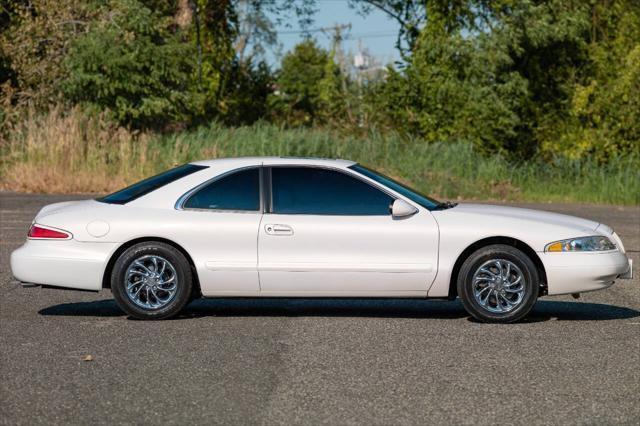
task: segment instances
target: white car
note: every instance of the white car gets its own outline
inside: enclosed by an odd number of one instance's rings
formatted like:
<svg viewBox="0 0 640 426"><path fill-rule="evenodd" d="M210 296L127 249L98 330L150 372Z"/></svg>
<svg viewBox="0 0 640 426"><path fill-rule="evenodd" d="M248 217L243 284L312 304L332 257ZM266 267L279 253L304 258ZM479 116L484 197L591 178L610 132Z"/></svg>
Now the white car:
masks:
<svg viewBox="0 0 640 426"><path fill-rule="evenodd" d="M440 203L353 161L267 157L222 159L189 163L145 180L100 199L51 204L41 209L31 226L26 243L11 254L12 275L25 284L98 291L109 287L120 307L131 316L150 320L173 316L195 297L353 297L461 299L467 311L479 320L490 322L514 322L528 314L539 296L580 293L609 287L618 278L632 278L632 265L617 234L610 227L585 219L540 211L489 205Z"/></svg>

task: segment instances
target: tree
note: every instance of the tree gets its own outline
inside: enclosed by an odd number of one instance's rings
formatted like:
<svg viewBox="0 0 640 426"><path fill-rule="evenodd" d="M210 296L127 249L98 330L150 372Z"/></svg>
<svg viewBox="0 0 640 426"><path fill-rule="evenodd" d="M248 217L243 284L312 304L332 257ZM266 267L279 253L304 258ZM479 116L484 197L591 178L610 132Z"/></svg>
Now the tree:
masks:
<svg viewBox="0 0 640 426"><path fill-rule="evenodd" d="M557 135L546 138L543 142L543 151L549 154L556 153L571 157L592 156L603 162L612 157L640 152L640 4L631 0L619 0L608 2L593 2L589 10L590 24L587 48L588 59L583 66L588 72L572 86L568 112L557 125Z"/></svg>
<svg viewBox="0 0 640 426"><path fill-rule="evenodd" d="M277 79L277 87L278 93L271 97L271 103L277 114L285 119L289 124L311 124L317 115L320 101L320 88L319 84L325 74L325 69L328 59L328 55L326 51L318 46L313 40L305 40L295 46L293 50L285 55Z"/></svg>
<svg viewBox="0 0 640 426"><path fill-rule="evenodd" d="M267 116L268 112L268 100L273 88L273 75L265 62L261 61L255 65L250 62L237 59L233 61L231 71L225 89L221 96L224 106L219 115L219 119L226 124L235 125L250 124Z"/></svg>
<svg viewBox="0 0 640 426"><path fill-rule="evenodd" d="M10 0L2 5L0 40L0 65L2 92L0 102L6 107L24 107L28 105L38 108L44 108L62 100L59 94L59 84L68 77L62 64L68 52L69 45L77 37L85 33L89 21L95 13L85 2L78 0L36 0L28 1Z"/></svg>
<svg viewBox="0 0 640 426"><path fill-rule="evenodd" d="M410 59L422 31L430 21L437 19L441 20L447 32L451 33L462 30L470 33L480 31L489 26L492 19L492 11L494 7L500 8L504 6L509 7L510 0L505 2L481 0L450 0L446 1L434 0L349 0L350 6L364 15L370 14L372 10L377 10L385 14L399 25L396 46L405 61Z"/></svg>
<svg viewBox="0 0 640 426"><path fill-rule="evenodd" d="M272 87L268 68L258 60L265 48L275 43L274 22L281 22L295 16L302 25L308 25L315 5L314 0L74 0L5 0L0 7L0 102L3 106L2 117L9 109L16 118L23 107L32 106L39 110L46 110L52 105L60 103L82 103L100 109L109 109L121 123L141 127L161 128L167 125L200 123L215 118L236 123L242 116L254 121L257 111L265 111L264 105L248 112L246 99L264 99Z"/></svg>
<svg viewBox="0 0 640 426"><path fill-rule="evenodd" d="M324 121L330 123L338 121L342 122L348 119L350 115L346 103L346 99L350 96L344 89L343 81L344 77L339 66L335 60L336 49L334 47L328 55L323 72L323 76L318 83L318 99L319 103L318 107Z"/></svg>
<svg viewBox="0 0 640 426"><path fill-rule="evenodd" d="M192 44L184 42L182 32L174 30L172 19L151 10L137 0L118 0L101 9L101 18L92 22L86 34L75 40L65 61L69 76L63 85L64 94L73 102L87 103L111 111L120 122L141 127L162 127L170 120L186 120L199 100L190 88L194 71L194 54Z"/></svg>
<svg viewBox="0 0 640 426"><path fill-rule="evenodd" d="M425 2L426 23L414 45L413 53L404 71L391 73L380 101L393 121L406 131L420 133L427 141L460 139L471 141L485 151L503 151L524 159L540 154L550 159L555 152L593 153L604 149L612 153L631 152L633 140L638 141L637 106L638 81L637 54L640 5L630 0L619 0L607 4L555 0L513 2L505 0L490 2L471 2L477 6L469 8L467 2Z"/></svg>
<svg viewBox="0 0 640 426"><path fill-rule="evenodd" d="M376 9L384 13L399 24L399 30L397 38L396 45L401 55L405 60L409 58L422 29L426 23L427 17L425 0L349 0L350 6L364 15L370 14L372 10Z"/></svg>

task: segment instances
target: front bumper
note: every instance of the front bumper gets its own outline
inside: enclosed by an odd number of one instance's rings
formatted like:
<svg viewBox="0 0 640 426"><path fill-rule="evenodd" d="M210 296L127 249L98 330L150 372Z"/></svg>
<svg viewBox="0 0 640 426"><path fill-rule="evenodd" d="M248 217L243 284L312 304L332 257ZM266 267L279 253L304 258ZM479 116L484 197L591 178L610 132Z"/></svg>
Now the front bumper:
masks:
<svg viewBox="0 0 640 426"><path fill-rule="evenodd" d="M84 290L92 290L96 291L102 289L102 278L108 260L117 247L116 243L92 243L69 240L54 241L50 240L28 240L24 245L12 252L10 261L12 274L19 281L25 283Z"/></svg>
<svg viewBox="0 0 640 426"><path fill-rule="evenodd" d="M633 274L632 269L632 261L623 253L617 250L603 253L569 253L565 252L553 253L540 253L540 257L544 265L547 277L548 295L554 295L580 293L603 289L612 285L617 278L631 278Z"/></svg>
<svg viewBox="0 0 640 426"><path fill-rule="evenodd" d="M628 269L625 273L621 274L618 278L623 279L633 279L633 260L629 258L628 261Z"/></svg>

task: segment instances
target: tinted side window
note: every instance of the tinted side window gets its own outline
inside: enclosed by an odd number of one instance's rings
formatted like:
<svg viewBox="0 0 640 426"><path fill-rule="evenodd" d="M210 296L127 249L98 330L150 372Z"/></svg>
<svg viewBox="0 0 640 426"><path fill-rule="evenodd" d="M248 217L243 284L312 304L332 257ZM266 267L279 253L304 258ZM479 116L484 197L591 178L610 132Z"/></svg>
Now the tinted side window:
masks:
<svg viewBox="0 0 640 426"><path fill-rule="evenodd" d="M169 170L157 175L138 182L128 187L106 196L96 200L98 201L113 204L125 204L179 179L188 175L207 168L207 166L203 166L190 164L185 165Z"/></svg>
<svg viewBox="0 0 640 426"><path fill-rule="evenodd" d="M274 213L285 214L349 215L388 215L393 198L383 192L360 180L340 172L318 168L304 167L273 167L272 172L272 209Z"/></svg>
<svg viewBox="0 0 640 426"><path fill-rule="evenodd" d="M216 180L200 189L188 198L188 200L183 204L183 208L209 209L226 210L255 211L260 210L260 199L259 168L253 168L236 172Z"/></svg>

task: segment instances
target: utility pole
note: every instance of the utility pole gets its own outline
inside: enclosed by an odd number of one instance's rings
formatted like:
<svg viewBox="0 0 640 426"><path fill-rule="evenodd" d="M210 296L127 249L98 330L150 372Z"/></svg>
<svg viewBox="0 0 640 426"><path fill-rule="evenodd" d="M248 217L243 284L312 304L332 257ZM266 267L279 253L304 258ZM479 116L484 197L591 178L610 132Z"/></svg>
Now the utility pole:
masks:
<svg viewBox="0 0 640 426"><path fill-rule="evenodd" d="M358 111L358 123L359 127L364 127L364 120L362 108L363 102L363 72L365 72L369 66L370 59L368 54L364 52L362 45L362 41L360 38L358 41L358 53L354 57L354 65L356 69L357 80L358 90L359 106Z"/></svg>
<svg viewBox="0 0 640 426"><path fill-rule="evenodd" d="M343 74L346 70L344 55L341 45L343 38L343 31L350 31L353 25L349 24L336 24L332 27L321 28L320 30L327 35L332 38L332 49L335 53L337 61L341 71Z"/></svg>

